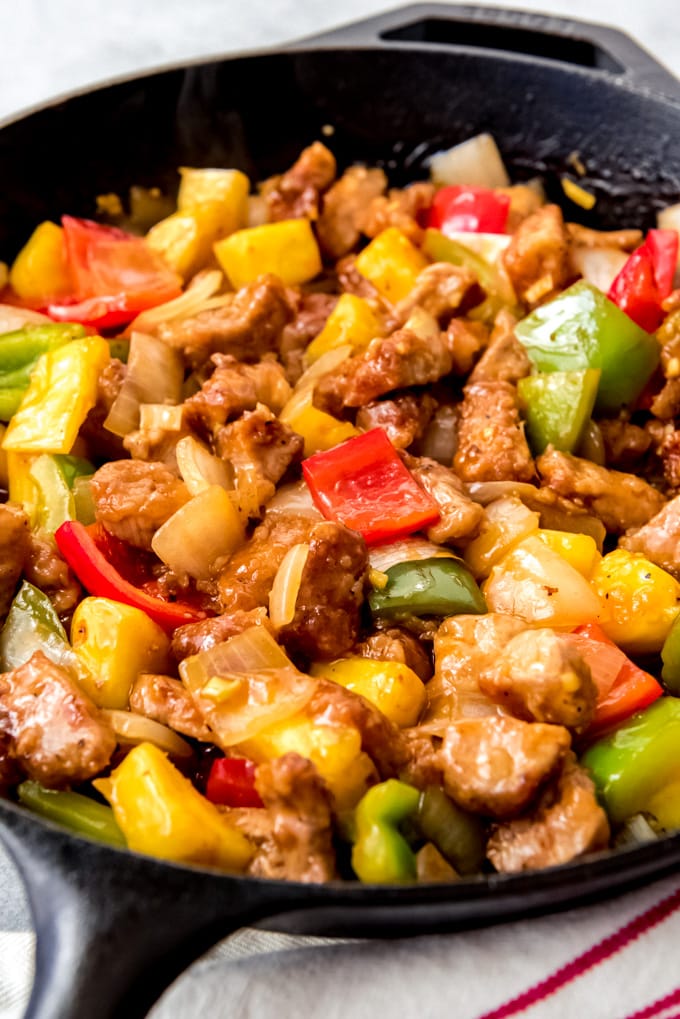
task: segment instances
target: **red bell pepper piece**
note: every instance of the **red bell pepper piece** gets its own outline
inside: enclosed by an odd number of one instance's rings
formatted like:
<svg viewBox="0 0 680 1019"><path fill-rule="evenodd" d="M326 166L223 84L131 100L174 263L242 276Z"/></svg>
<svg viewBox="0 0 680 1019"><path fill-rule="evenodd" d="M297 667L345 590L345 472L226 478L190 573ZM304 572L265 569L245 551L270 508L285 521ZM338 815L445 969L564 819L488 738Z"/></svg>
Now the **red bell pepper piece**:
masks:
<svg viewBox="0 0 680 1019"><path fill-rule="evenodd" d="M116 228L98 224L93 221L64 216L62 220L67 258L75 284L75 292L70 298L49 304L45 312L55 320L77 322L97 328L112 328L127 324L142 311L175 298L181 293L181 280L143 240Z"/></svg>
<svg viewBox="0 0 680 1019"><path fill-rule="evenodd" d="M178 602L167 602L145 593L123 578L105 557L84 525L77 521L67 521L55 531L55 539L60 552L83 586L90 594L111 599L140 609L165 630L172 630L183 624L197 622L206 618L206 612L189 605Z"/></svg>
<svg viewBox="0 0 680 1019"><path fill-rule="evenodd" d="M588 732L588 736L610 729L653 702L663 694L663 688L653 676L641 669L624 654L606 635L597 623L588 623L576 628L571 636L579 652L590 667L599 692L595 715Z"/></svg>
<svg viewBox="0 0 680 1019"><path fill-rule="evenodd" d="M263 802L255 787L255 779L256 767L252 761L242 758L225 758L216 759L211 766L206 785L206 796L212 803L233 807L264 807Z"/></svg>
<svg viewBox="0 0 680 1019"><path fill-rule="evenodd" d="M671 292L678 256L678 235L675 230L649 230L643 244L631 254L612 283L607 296L638 325L649 332L657 331L665 315L661 305Z"/></svg>
<svg viewBox="0 0 680 1019"><path fill-rule="evenodd" d="M510 196L482 187L454 185L442 188L436 193L430 210L428 225L446 234L462 232L505 233L510 204Z"/></svg>
<svg viewBox="0 0 680 1019"><path fill-rule="evenodd" d="M361 533L367 543L372 544L394 539L430 525L438 520L440 515L436 502L418 484L402 462L384 430L377 428L353 438L327 451L318 453L302 462L302 470L316 505L327 519L338 521Z"/></svg>

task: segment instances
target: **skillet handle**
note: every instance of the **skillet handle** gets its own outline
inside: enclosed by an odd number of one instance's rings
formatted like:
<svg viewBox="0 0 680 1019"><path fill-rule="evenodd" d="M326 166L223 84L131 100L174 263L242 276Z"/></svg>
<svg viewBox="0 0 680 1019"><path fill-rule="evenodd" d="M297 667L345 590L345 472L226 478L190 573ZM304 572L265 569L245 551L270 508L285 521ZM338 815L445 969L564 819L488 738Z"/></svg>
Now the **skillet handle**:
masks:
<svg viewBox="0 0 680 1019"><path fill-rule="evenodd" d="M599 74L603 73L626 79L637 87L647 88L680 101L680 81L647 51L624 32L600 24L519 10L438 3L423 3L410 5L307 38L294 46L353 46L414 44L484 50L559 60Z"/></svg>
<svg viewBox="0 0 680 1019"><path fill-rule="evenodd" d="M141 1019L175 977L216 942L244 924L301 905L299 890L272 883L191 870L163 863L78 838L3 803L0 819L0 833L24 880L37 935L35 980L25 1019L81 1019L94 1015L99 1019Z"/></svg>

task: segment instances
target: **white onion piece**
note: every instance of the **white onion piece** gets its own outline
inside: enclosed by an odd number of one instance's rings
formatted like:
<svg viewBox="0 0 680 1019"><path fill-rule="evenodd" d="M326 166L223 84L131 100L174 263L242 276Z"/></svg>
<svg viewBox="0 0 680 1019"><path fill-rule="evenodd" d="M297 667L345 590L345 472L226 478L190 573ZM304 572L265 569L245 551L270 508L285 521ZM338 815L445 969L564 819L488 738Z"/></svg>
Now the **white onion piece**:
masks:
<svg viewBox="0 0 680 1019"><path fill-rule="evenodd" d="M539 528L539 514L529 509L518 497L513 495L504 497L489 503L486 507L479 535L466 546L463 555L464 560L477 580L486 577L494 565L499 562L510 549Z"/></svg>
<svg viewBox="0 0 680 1019"><path fill-rule="evenodd" d="M281 563L274 579L269 599L269 614L272 625L277 630L291 623L295 615L295 608L303 573L309 553L309 544L301 543L293 546L289 549Z"/></svg>
<svg viewBox="0 0 680 1019"><path fill-rule="evenodd" d="M215 485L193 497L171 516L156 532L152 540L152 549L158 557L178 575L186 574L200 580L207 580L213 575L218 561L227 558L244 541L244 531L239 517L228 495L222 487Z"/></svg>
<svg viewBox="0 0 680 1019"><path fill-rule="evenodd" d="M267 514L276 513L303 515L320 521L324 519L312 498L310 490L304 481L287 484L278 489L275 495L267 505Z"/></svg>
<svg viewBox="0 0 680 1019"><path fill-rule="evenodd" d="M211 486L216 485L228 490L233 489L233 473L229 464L215 456L200 442L192 436L185 436L176 445L176 455L177 463L180 474L192 496L197 495Z"/></svg>
<svg viewBox="0 0 680 1019"><path fill-rule="evenodd" d="M91 480L92 474L88 476L79 476L74 479L72 491L76 518L79 522L88 525L96 522L96 508L91 486Z"/></svg>
<svg viewBox="0 0 680 1019"><path fill-rule="evenodd" d="M180 666L180 672L185 679L184 671L190 672L193 682L203 684L211 677L243 672L282 668L293 665L284 651L265 627L254 625L241 633L198 654L184 660L188 665L183 672L184 661Z"/></svg>
<svg viewBox="0 0 680 1019"><path fill-rule="evenodd" d="M266 224L269 220L269 211L266 199L260 195L249 195L247 205L247 226L252 227Z"/></svg>
<svg viewBox="0 0 680 1019"><path fill-rule="evenodd" d="M435 412L418 444L417 450L419 455L432 459L447 467L451 465L457 448L459 419L456 408L448 404L442 404Z"/></svg>
<svg viewBox="0 0 680 1019"><path fill-rule="evenodd" d="M224 278L220 270L208 270L198 274L191 280L186 289L180 296L153 308L144 311L131 323L131 328L136 331L152 331L163 322L184 318L198 313L202 309L202 305L212 297L222 285Z"/></svg>
<svg viewBox="0 0 680 1019"><path fill-rule="evenodd" d="M120 743L134 745L145 742L150 742L172 756L183 758L191 757L193 753L192 747L172 729L160 723L145 716L128 711L115 709L102 709L102 714L111 726Z"/></svg>
<svg viewBox="0 0 680 1019"><path fill-rule="evenodd" d="M439 186L461 184L475 185L489 188L508 187L511 182L495 140L489 133L481 133L447 150L436 153L429 160L430 175L434 183Z"/></svg>
<svg viewBox="0 0 680 1019"><path fill-rule="evenodd" d="M48 317L38 312L28 309L4 304L0 304L0 334L18 330L26 326L50 323L51 321Z"/></svg>
<svg viewBox="0 0 680 1019"><path fill-rule="evenodd" d="M371 567L379 572L384 573L392 566L398 563L419 560L435 557L457 558L450 549L421 538L411 537L387 544L375 546L369 549L369 563Z"/></svg>
<svg viewBox="0 0 680 1019"><path fill-rule="evenodd" d="M183 409L181 404L176 405L156 404L140 404L140 429L147 430L181 431L183 422Z"/></svg>
<svg viewBox="0 0 680 1019"><path fill-rule="evenodd" d="M139 427L140 405L144 403L154 404L180 404L182 400L182 389L184 374L181 352L173 349L154 336L134 331L131 338L126 376L119 392L104 423L104 427L118 436L124 436Z"/></svg>
<svg viewBox="0 0 680 1019"><path fill-rule="evenodd" d="M520 498L534 498L537 490L532 484L513 481L492 481L488 482L469 483L467 487L469 495L474 501L484 505L501 498L515 495Z"/></svg>
<svg viewBox="0 0 680 1019"><path fill-rule="evenodd" d="M616 248L592 248L576 246L571 250L571 260L574 267L586 281L606 293L609 289L614 279L628 259L628 254Z"/></svg>

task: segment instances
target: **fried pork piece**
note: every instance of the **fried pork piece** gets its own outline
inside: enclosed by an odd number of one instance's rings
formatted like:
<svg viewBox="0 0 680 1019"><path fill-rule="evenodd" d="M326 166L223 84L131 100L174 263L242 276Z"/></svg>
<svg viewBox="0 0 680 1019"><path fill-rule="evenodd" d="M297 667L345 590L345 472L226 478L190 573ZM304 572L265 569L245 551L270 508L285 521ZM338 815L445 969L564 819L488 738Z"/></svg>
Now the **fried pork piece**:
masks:
<svg viewBox="0 0 680 1019"><path fill-rule="evenodd" d="M91 488L97 520L113 535L139 548L150 549L153 536L160 526L190 499L185 484L161 463L126 460L107 462L91 478Z"/></svg>
<svg viewBox="0 0 680 1019"><path fill-rule="evenodd" d="M123 444L120 437L102 427L121 388L127 371L126 365L117 358L110 358L98 376L96 402L89 412L80 430L80 435L87 443L90 455L103 459L119 458L124 455Z"/></svg>
<svg viewBox="0 0 680 1019"><path fill-rule="evenodd" d="M0 627L9 610L29 549L29 521L23 509L14 503L0 504Z"/></svg>
<svg viewBox="0 0 680 1019"><path fill-rule="evenodd" d="M451 371L452 358L444 336L436 330L426 335L405 327L384 338L375 338L362 353L345 361L334 371L321 377L314 390L314 405L339 417L345 407L362 407L384 394L411 386L432 383Z"/></svg>
<svg viewBox="0 0 680 1019"><path fill-rule="evenodd" d="M609 231L602 231L588 228L580 224L570 222L566 225L569 237L573 244L583 247L592 248L617 248L623 251L631 252L641 244L643 237L642 231L638 229L628 229Z"/></svg>
<svg viewBox="0 0 680 1019"><path fill-rule="evenodd" d="M479 675L479 688L491 697L498 700L514 715L524 720L559 724L577 733L585 732L593 718L598 693L589 667L567 637L546 628L524 631L513 637L501 652L494 664Z"/></svg>
<svg viewBox="0 0 680 1019"><path fill-rule="evenodd" d="M506 309L502 309L496 317L488 345L469 376L468 384L472 384L495 381L502 381L514 384L531 373L531 363L524 347L515 336L514 329L517 319Z"/></svg>
<svg viewBox="0 0 680 1019"><path fill-rule="evenodd" d="M516 872L566 863L584 854L606 848L609 840L609 825L605 812L598 804L593 783L585 771L579 767L573 754L569 753L556 783L544 793L537 807L530 816L498 825L487 844L487 857L499 872Z"/></svg>
<svg viewBox="0 0 680 1019"><path fill-rule="evenodd" d="M375 310L386 312L391 310L391 306L381 296L373 284L356 269L356 255L348 255L336 264L335 271L338 281L341 290L370 301Z"/></svg>
<svg viewBox="0 0 680 1019"><path fill-rule="evenodd" d="M608 531L621 535L628 529L641 526L660 510L665 501L662 494L639 477L601 467L588 460L549 448L535 461L542 483L558 494L574 500L600 519Z"/></svg>
<svg viewBox="0 0 680 1019"><path fill-rule="evenodd" d="M435 674L426 687L427 701L422 721L430 729L442 732L449 723L459 718L502 713L505 709L480 689L479 676L492 667L504 648L512 638L527 627L519 617L495 613L481 615L461 615L448 617L440 625L434 639Z"/></svg>
<svg viewBox="0 0 680 1019"><path fill-rule="evenodd" d="M324 195L322 209L317 224L317 230L320 243L325 252L334 259L341 258L355 247L361 237L361 224L365 221L368 208L372 201L386 191L387 179L382 169L353 166L346 170Z"/></svg>
<svg viewBox="0 0 680 1019"><path fill-rule="evenodd" d="M184 418L191 427L208 438L216 428L248 411L254 410L259 402L278 414L290 395L290 388L281 365L272 360L263 360L253 365L238 361L230 355L214 354L210 359L215 370L203 384L200 391L184 402Z"/></svg>
<svg viewBox="0 0 680 1019"><path fill-rule="evenodd" d="M641 553L654 563L680 579L680 496L676 496L646 523L642 527L628 531L619 541L619 545L632 552Z"/></svg>
<svg viewBox="0 0 680 1019"><path fill-rule="evenodd" d="M255 410L245 413L235 421L218 428L214 436L216 454L231 464L236 478L237 488L242 481L256 487L260 507L274 496L276 486L291 464L299 462L302 457L304 441L289 425L281 421L263 404L258 404Z"/></svg>
<svg viewBox="0 0 680 1019"><path fill-rule="evenodd" d="M41 651L36 651L28 662L16 669L0 676L0 731L9 745L10 755L27 775L51 789L90 779L107 765L116 746L116 739L110 726L103 719L92 702L77 686L66 671L53 663Z"/></svg>
<svg viewBox="0 0 680 1019"><path fill-rule="evenodd" d="M391 661L404 664L410 668L426 683L433 676L433 669L430 657L420 641L407 631L396 627L391 627L384 630L377 630L355 646L352 650L352 654L370 659L382 661Z"/></svg>
<svg viewBox="0 0 680 1019"><path fill-rule="evenodd" d="M520 223L502 257L505 268L519 298L530 305L541 302L558 291L568 282L570 270L568 257L569 239L561 211L557 205L545 205Z"/></svg>
<svg viewBox="0 0 680 1019"><path fill-rule="evenodd" d="M663 421L669 421L680 415L680 378L672 378L667 380L663 387L653 398L650 409L653 415Z"/></svg>
<svg viewBox="0 0 680 1019"><path fill-rule="evenodd" d="M389 227L396 227L412 241L419 244L425 234L420 220L431 206L435 191L435 186L428 182L416 182L403 189L390 189L387 195L375 197L369 205L360 224L362 232L372 239Z"/></svg>
<svg viewBox="0 0 680 1019"><path fill-rule="evenodd" d="M534 465L525 437L519 413L515 388L506 381L492 381L467 385L464 390L458 438L458 446L454 460L454 468L459 477L466 483L503 480L530 481L534 475Z"/></svg>
<svg viewBox="0 0 680 1019"><path fill-rule="evenodd" d="M292 167L281 176L272 178L263 185L262 192L267 204L270 221L279 221L294 218L305 218L316 219L318 215L320 196L333 182L336 172L336 161L332 153L321 142L316 142L304 149Z"/></svg>
<svg viewBox="0 0 680 1019"><path fill-rule="evenodd" d="M483 323L453 317L447 328L447 344L451 352L453 361L452 372L459 376L467 376L471 369L480 350L484 349L489 341L488 330Z"/></svg>
<svg viewBox="0 0 680 1019"><path fill-rule="evenodd" d="M360 609L363 602L368 568L368 557L365 542L361 536L340 524L325 521L314 525L310 534L308 555L303 569L292 621L279 630L278 638L288 651L304 655L314 660L331 660L348 651L356 640L360 626Z"/></svg>
<svg viewBox="0 0 680 1019"><path fill-rule="evenodd" d="M256 787L265 805L265 809L229 810L226 815L258 847L255 855L248 872L253 876L301 881L307 883L320 883L337 878L333 840L331 795L311 761L291 752L275 760L259 765L256 772Z"/></svg>
<svg viewBox="0 0 680 1019"><path fill-rule="evenodd" d="M457 720L447 728L440 753L445 792L464 809L502 819L516 816L528 806L542 784L554 774L570 747L570 733L561 726L525 722L508 716L487 716Z"/></svg>
<svg viewBox="0 0 680 1019"><path fill-rule="evenodd" d="M189 693L179 680L163 675L143 673L139 675L132 687L129 700L130 709L169 727L187 736L204 741L210 741L212 737L210 732Z"/></svg>
<svg viewBox="0 0 680 1019"><path fill-rule="evenodd" d="M442 328L446 328L452 317L480 303L483 299L484 293L479 284L475 273L467 267L457 266L447 263L433 263L419 273L414 287L407 297L398 303L395 309L397 320L404 324L415 308L420 308L435 318Z"/></svg>
<svg viewBox="0 0 680 1019"><path fill-rule="evenodd" d="M638 464L650 447L652 439L648 432L639 426L620 419L601 419L597 423L601 433L605 449L605 457L607 465L621 469L631 468Z"/></svg>
<svg viewBox="0 0 680 1019"><path fill-rule="evenodd" d="M412 393L397 394L393 399L374 401L359 409L356 419L356 424L359 429L367 431L376 427L383 428L395 448L406 449L418 438L422 436L437 406L435 399L426 393L418 396Z"/></svg>
<svg viewBox="0 0 680 1019"><path fill-rule="evenodd" d="M440 519L426 530L427 538L438 544L464 544L476 536L484 516L483 508L472 500L467 493L464 485L452 470L427 457L416 457L402 453L402 459L420 485L430 494L437 504L440 512Z"/></svg>
<svg viewBox="0 0 680 1019"><path fill-rule="evenodd" d="M508 187L495 189L497 193L507 195L510 199L510 205L506 229L508 233L513 233L521 222L541 208L545 201L543 195L535 188L525 184L516 184Z"/></svg>
<svg viewBox="0 0 680 1019"><path fill-rule="evenodd" d="M278 349L284 327L294 318L294 310L288 292L279 278L271 274L264 274L251 283L237 291L230 302L218 308L205 310L187 318L161 323L156 330L157 336L170 346L181 349L188 364L193 367L199 366L214 352L230 354L240 361L255 362L265 354Z"/></svg>
<svg viewBox="0 0 680 1019"><path fill-rule="evenodd" d="M62 621L70 617L82 596L82 589L77 579L61 556L54 543L49 537L38 532L31 532L28 536L28 551L24 566L25 579L46 594Z"/></svg>
<svg viewBox="0 0 680 1019"><path fill-rule="evenodd" d="M261 607L246 611L239 609L212 617L196 623L184 624L174 630L171 642L171 651L178 663L185 658L205 651L256 625L261 625L271 630L265 607Z"/></svg>
<svg viewBox="0 0 680 1019"><path fill-rule="evenodd" d="M293 545L308 541L315 522L313 518L296 514L266 513L263 521L255 530L250 540L233 554L218 578L218 588L221 605L225 614L232 615L238 611L248 612L268 605L269 595L277 571L286 554Z"/></svg>
<svg viewBox="0 0 680 1019"><path fill-rule="evenodd" d="M179 430L160 428L141 428L127 434L123 440L123 446L133 460L162 463L172 473L178 476L180 472L177 463L176 449L179 440L193 433L184 423Z"/></svg>
<svg viewBox="0 0 680 1019"><path fill-rule="evenodd" d="M279 357L284 367L287 380L292 386L296 383L304 371L303 355L307 346L322 330L337 301L337 295L324 293L301 293L289 288L289 298L295 310L293 320L284 327L279 347Z"/></svg>

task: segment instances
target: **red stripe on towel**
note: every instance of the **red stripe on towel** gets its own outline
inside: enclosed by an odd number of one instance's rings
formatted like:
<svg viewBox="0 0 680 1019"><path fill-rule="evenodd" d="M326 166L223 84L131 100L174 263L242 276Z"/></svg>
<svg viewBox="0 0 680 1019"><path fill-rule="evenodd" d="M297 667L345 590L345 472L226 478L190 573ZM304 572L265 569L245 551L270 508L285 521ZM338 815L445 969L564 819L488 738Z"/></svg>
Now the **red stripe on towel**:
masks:
<svg viewBox="0 0 680 1019"><path fill-rule="evenodd" d="M680 906L680 888L590 948L537 984L496 1008L478 1017L478 1019L507 1019L537 1004L555 993L568 984L626 947L677 910Z"/></svg>
<svg viewBox="0 0 680 1019"><path fill-rule="evenodd" d="M680 1003L680 986L657 1001L629 1015L626 1019L654 1019L666 1011L673 1006ZM669 1016L668 1019L676 1019L677 1013L673 1016Z"/></svg>

